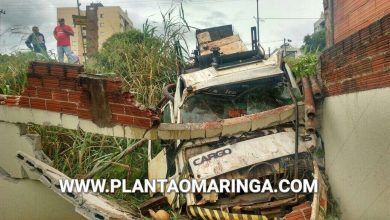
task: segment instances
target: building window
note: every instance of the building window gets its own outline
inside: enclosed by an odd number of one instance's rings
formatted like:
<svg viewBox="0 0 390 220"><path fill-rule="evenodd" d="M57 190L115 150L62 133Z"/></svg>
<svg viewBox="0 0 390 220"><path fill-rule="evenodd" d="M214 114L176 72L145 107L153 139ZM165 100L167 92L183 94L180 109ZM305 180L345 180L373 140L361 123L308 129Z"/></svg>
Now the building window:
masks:
<svg viewBox="0 0 390 220"><path fill-rule="evenodd" d="M103 18L103 14L100 14L100 18Z"/></svg>

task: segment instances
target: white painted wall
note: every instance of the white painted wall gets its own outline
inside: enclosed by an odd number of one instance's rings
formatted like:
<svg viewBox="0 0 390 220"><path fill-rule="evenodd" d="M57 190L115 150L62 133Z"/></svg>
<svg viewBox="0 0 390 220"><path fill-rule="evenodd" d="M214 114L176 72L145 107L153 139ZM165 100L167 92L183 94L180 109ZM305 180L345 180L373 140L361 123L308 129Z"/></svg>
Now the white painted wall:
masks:
<svg viewBox="0 0 390 220"><path fill-rule="evenodd" d="M390 218L390 88L384 88L326 98L323 104L322 124L321 133L324 141L325 149L326 168L329 178L333 194L338 201L342 212L342 219L352 220L361 219L374 219L378 220Z"/></svg>
<svg viewBox="0 0 390 220"><path fill-rule="evenodd" d="M36 220L44 220L65 219L78 220L85 219L82 216L75 212L75 208L72 204L65 200L39 181L27 179L11 179L0 175L0 219L9 220L19 220L23 219Z"/></svg>

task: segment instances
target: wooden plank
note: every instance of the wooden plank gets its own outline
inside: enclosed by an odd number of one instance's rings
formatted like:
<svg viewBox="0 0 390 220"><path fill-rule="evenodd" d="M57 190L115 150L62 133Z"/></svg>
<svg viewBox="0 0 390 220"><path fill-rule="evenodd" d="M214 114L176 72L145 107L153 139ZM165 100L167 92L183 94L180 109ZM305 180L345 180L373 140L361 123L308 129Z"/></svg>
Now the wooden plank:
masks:
<svg viewBox="0 0 390 220"><path fill-rule="evenodd" d="M236 41L219 47L220 49L220 53L224 54L224 55L247 51L247 49L245 45L242 41ZM212 53L210 50L203 50L205 51L201 52L201 55L206 55Z"/></svg>
<svg viewBox="0 0 390 220"><path fill-rule="evenodd" d="M219 40L206 43L202 44L201 45L201 51L209 50L214 47L221 47L225 45L227 45L233 43L237 41L241 41L240 36L238 35L233 35Z"/></svg>
<svg viewBox="0 0 390 220"><path fill-rule="evenodd" d="M198 43L201 44L207 43L211 41L211 38L209 32L203 32L197 35Z"/></svg>

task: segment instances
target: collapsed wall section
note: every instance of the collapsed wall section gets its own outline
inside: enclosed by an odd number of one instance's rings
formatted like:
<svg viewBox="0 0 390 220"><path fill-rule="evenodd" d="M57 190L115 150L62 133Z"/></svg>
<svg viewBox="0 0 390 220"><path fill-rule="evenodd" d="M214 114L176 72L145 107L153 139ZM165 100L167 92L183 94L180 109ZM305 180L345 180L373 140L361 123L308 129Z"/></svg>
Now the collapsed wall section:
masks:
<svg viewBox="0 0 390 220"><path fill-rule="evenodd" d="M76 115L80 118L94 121L100 127L111 127L117 124L128 125L143 128L149 128L158 123L159 119L154 111L145 107L136 101L131 93L126 92L122 92L122 82L119 78L84 74L83 66L57 63L37 62L32 62L28 69L27 85L20 97L8 96L5 102L8 105L17 105L20 107L38 109L63 113L72 115Z"/></svg>

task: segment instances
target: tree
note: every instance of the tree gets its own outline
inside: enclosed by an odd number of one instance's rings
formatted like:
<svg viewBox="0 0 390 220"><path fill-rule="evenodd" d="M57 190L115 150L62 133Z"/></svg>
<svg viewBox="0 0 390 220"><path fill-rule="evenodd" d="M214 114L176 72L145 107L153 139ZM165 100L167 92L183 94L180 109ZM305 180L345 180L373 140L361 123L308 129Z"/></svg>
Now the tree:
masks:
<svg viewBox="0 0 390 220"><path fill-rule="evenodd" d="M323 30L314 33L310 35L306 35L304 38L304 44L301 49L308 53L320 52L321 51L325 48L326 44L325 34L325 30Z"/></svg>

